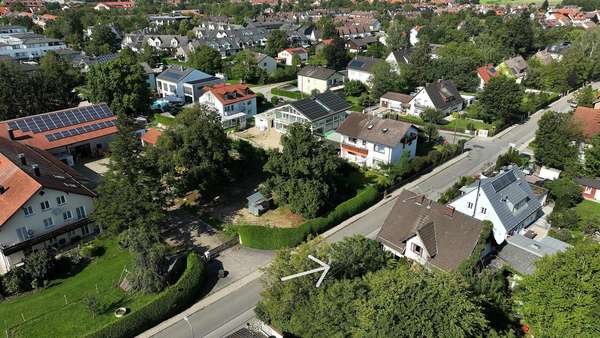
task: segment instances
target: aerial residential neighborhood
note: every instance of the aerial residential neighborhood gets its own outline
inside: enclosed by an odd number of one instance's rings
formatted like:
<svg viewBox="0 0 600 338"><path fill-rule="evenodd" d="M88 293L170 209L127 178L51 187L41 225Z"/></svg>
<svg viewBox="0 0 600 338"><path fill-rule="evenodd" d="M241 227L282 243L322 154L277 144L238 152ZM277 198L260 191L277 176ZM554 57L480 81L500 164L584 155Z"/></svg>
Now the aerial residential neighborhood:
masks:
<svg viewBox="0 0 600 338"><path fill-rule="evenodd" d="M309 2L290 0L146 1L0 0L0 323L5 337L206 337L211 338L334 337L600 337L600 83L600 0L395 1L338 0Z"/></svg>

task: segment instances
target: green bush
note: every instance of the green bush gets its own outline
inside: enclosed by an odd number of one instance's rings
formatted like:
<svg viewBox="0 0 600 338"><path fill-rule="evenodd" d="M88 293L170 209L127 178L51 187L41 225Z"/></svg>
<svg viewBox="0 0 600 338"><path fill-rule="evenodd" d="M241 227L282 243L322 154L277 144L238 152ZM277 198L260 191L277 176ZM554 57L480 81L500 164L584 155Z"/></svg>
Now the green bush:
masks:
<svg viewBox="0 0 600 338"><path fill-rule="evenodd" d="M303 98L305 96L300 92L295 92L284 90L280 88L272 88L271 90L271 94L273 95L282 96L298 100Z"/></svg>
<svg viewBox="0 0 600 338"><path fill-rule="evenodd" d="M352 216L363 211L378 201L380 196L379 190L374 186L368 186L354 197L340 204L325 217L320 217L308 220L296 228L278 228L256 225L238 225L237 229L242 245L253 248L267 250L273 250L288 247L293 247L299 244L307 238L310 234L315 235L322 233Z"/></svg>
<svg viewBox="0 0 600 338"><path fill-rule="evenodd" d="M139 309L130 313L119 319L86 336L100 338L111 337L131 337L149 328L163 320L179 312L191 303L195 301L203 284L205 276L205 266L203 262L196 254L193 253L187 256L187 266L185 271L176 284L172 285L162 292L151 302Z"/></svg>
<svg viewBox="0 0 600 338"><path fill-rule="evenodd" d="M82 257L89 258L95 257L99 255L103 252L103 248L97 246L93 243L89 243L81 248L79 251L79 255Z"/></svg>

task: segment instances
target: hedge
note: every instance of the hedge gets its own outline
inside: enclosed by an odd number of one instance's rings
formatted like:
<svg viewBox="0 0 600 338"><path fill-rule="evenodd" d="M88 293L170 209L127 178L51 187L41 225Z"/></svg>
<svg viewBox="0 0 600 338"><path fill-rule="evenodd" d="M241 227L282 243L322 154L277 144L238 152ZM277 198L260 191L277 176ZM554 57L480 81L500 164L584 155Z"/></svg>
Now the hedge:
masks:
<svg viewBox="0 0 600 338"><path fill-rule="evenodd" d="M188 255L186 269L177 282L162 292L151 302L139 309L126 315L121 318L86 336L90 338L121 337L132 337L153 326L165 319L179 312L186 307L196 299L202 287L206 272L204 263L197 254L193 253Z"/></svg>
<svg viewBox="0 0 600 338"><path fill-rule="evenodd" d="M247 247L266 250L273 250L288 247L293 247L299 244L307 238L310 234L317 235L331 228L352 216L365 210L374 204L379 200L380 196L379 190L374 186L368 186L360 192L354 197L340 204L325 217L320 217L308 220L296 228L279 228L256 225L240 225L236 226L237 232L239 236L241 244Z"/></svg>
<svg viewBox="0 0 600 338"><path fill-rule="evenodd" d="M284 90L280 88L272 88L271 90L271 94L279 96L282 96L298 100L303 98L304 97L303 93L299 92L294 92L286 90Z"/></svg>

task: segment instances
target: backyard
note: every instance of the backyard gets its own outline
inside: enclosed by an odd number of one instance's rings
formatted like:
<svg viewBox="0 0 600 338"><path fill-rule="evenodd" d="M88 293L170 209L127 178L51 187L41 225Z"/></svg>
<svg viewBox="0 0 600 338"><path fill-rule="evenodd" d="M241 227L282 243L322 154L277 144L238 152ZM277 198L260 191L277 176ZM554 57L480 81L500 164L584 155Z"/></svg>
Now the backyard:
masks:
<svg viewBox="0 0 600 338"><path fill-rule="evenodd" d="M74 275L52 280L47 288L4 300L0 304L0 316L3 328L7 329L7 336L14 337L73 337L82 336L96 330L117 319L112 312L118 307L125 307L133 312L156 297L155 295L128 294L115 286L125 267L129 265L131 257L129 251L121 250L118 246L116 240L98 240L97 245L105 247L105 251L103 255L93 260ZM102 302L110 305L107 311L93 318L92 314L81 300L87 295L94 295Z"/></svg>

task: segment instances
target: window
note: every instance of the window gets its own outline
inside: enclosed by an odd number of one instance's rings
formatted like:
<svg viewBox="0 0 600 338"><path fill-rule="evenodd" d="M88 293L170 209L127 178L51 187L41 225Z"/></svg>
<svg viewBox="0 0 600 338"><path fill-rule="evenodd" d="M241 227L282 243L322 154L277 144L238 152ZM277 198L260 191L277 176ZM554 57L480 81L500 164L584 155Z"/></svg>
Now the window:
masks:
<svg viewBox="0 0 600 338"><path fill-rule="evenodd" d="M46 228L50 228L50 227L54 226L53 219L51 218L47 218L43 220L44 225Z"/></svg>
<svg viewBox="0 0 600 338"><path fill-rule="evenodd" d="M86 217L86 215L85 210L83 206L81 206L76 209L77 217L78 220Z"/></svg>
<svg viewBox="0 0 600 338"><path fill-rule="evenodd" d="M88 225L87 224L83 226L82 225L81 230L82 236L85 236L89 234L90 232Z"/></svg>
<svg viewBox="0 0 600 338"><path fill-rule="evenodd" d="M468 202L467 205L468 209L472 209L474 205L473 204L472 202Z"/></svg>
<svg viewBox="0 0 600 338"><path fill-rule="evenodd" d="M584 190L584 193L589 194L593 193L592 192L592 187L586 186Z"/></svg>
<svg viewBox="0 0 600 338"><path fill-rule="evenodd" d="M29 216L33 214L33 210L31 205L23 208L23 213L24 211L25 216Z"/></svg>
<svg viewBox="0 0 600 338"><path fill-rule="evenodd" d="M421 256L422 254L422 248L418 245L414 243L412 243L412 251L418 255Z"/></svg>
<svg viewBox="0 0 600 338"><path fill-rule="evenodd" d="M48 210L50 208L49 201L45 201L40 203L42 211Z"/></svg>
<svg viewBox="0 0 600 338"><path fill-rule="evenodd" d="M357 138L355 138L351 137L350 139L349 137L349 142L354 143L358 142L357 141Z"/></svg>
<svg viewBox="0 0 600 338"><path fill-rule="evenodd" d="M66 210L68 211L63 212L63 218L64 220L68 220L72 218L72 214L70 210Z"/></svg>
<svg viewBox="0 0 600 338"><path fill-rule="evenodd" d="M58 205L64 205L66 202L65 196L63 195L60 196L56 198L57 204Z"/></svg>
<svg viewBox="0 0 600 338"><path fill-rule="evenodd" d="M22 228L17 228L16 230L18 238L20 241L24 241L30 238L29 233L29 232L26 227L20 227Z"/></svg>
<svg viewBox="0 0 600 338"><path fill-rule="evenodd" d="M487 213L487 209L483 207L481 207L481 213L486 214Z"/></svg>
<svg viewBox="0 0 600 338"><path fill-rule="evenodd" d="M385 145L379 144L375 144L374 147L374 151L378 152L379 153L385 153Z"/></svg>

